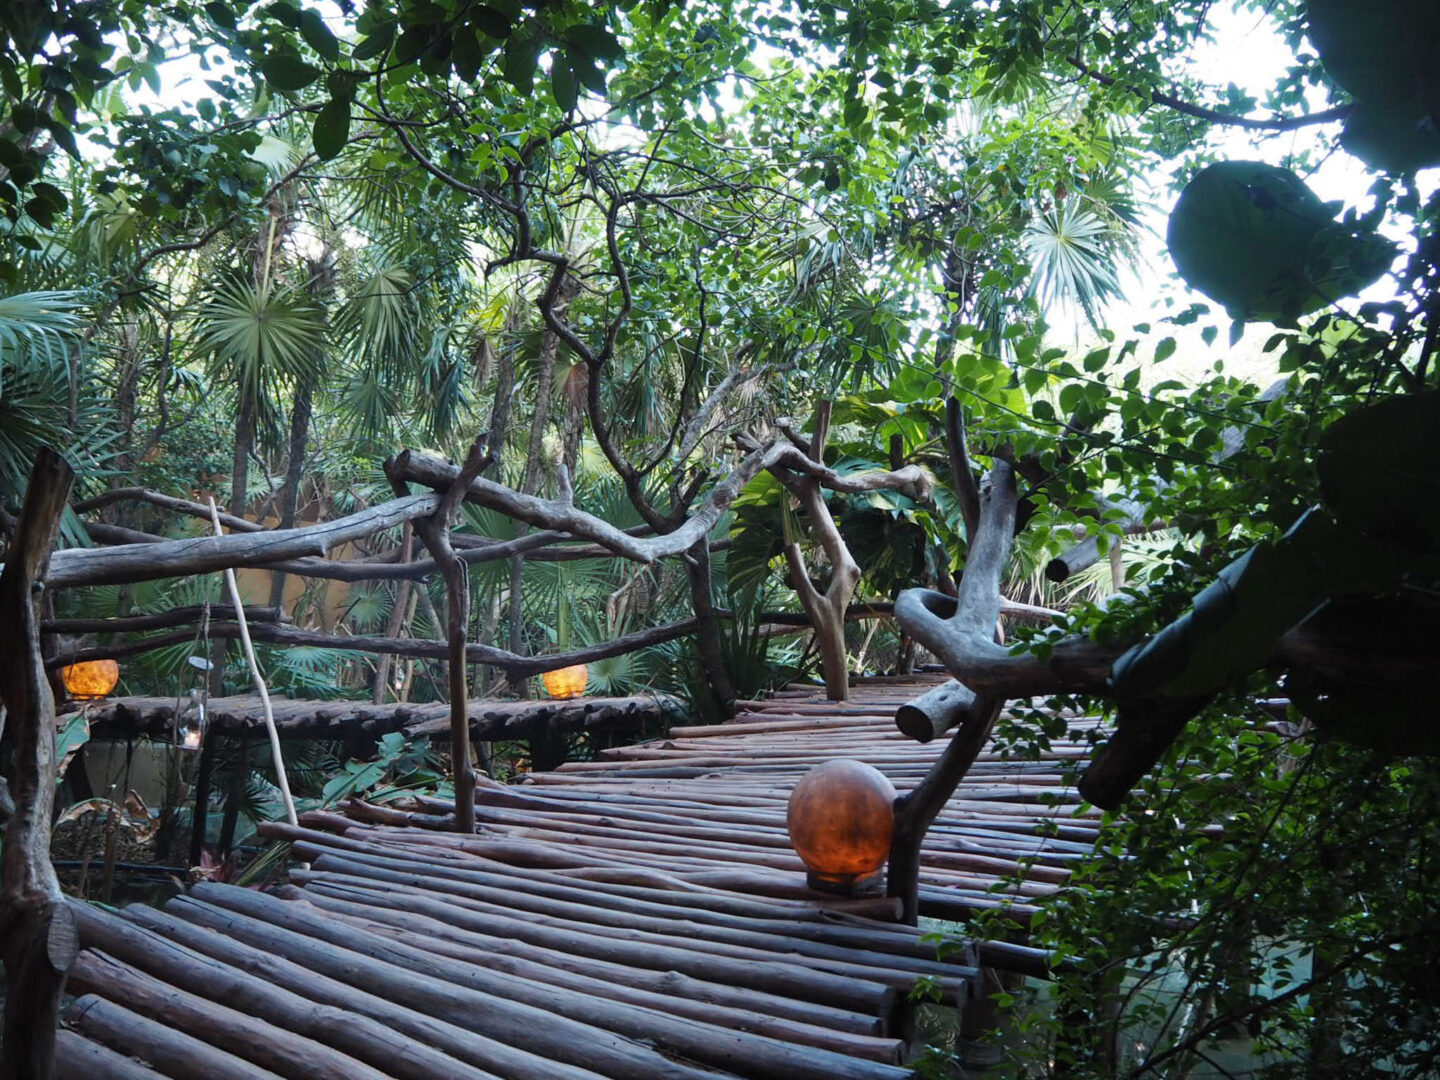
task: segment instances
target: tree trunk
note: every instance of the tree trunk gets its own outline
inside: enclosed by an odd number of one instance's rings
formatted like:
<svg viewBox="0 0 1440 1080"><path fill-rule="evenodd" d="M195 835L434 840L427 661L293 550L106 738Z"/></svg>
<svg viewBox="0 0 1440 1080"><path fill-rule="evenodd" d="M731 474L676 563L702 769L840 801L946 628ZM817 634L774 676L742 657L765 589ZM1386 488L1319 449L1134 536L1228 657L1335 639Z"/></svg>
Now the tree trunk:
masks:
<svg viewBox="0 0 1440 1080"><path fill-rule="evenodd" d="M385 636L393 638L399 637L406 620L410 606L411 579L399 579ZM377 656L372 701L376 705L383 705L394 658L387 654ZM412 560L414 533L412 527L408 522L404 529L399 560L405 564Z"/></svg>
<svg viewBox="0 0 1440 1080"><path fill-rule="evenodd" d="M232 850L240 809L249 777L249 754L251 738L249 728L241 731L238 741L238 757L232 771L216 852L217 859L223 859Z"/></svg>
<svg viewBox="0 0 1440 1080"><path fill-rule="evenodd" d="M534 411L532 418L527 455L521 490L527 494L539 492L543 469L543 442L553 390L554 369L561 342L559 335L547 328L542 335L538 364L539 368ZM573 300L579 294L579 280L566 274L552 307L555 319L563 321Z"/></svg>
<svg viewBox="0 0 1440 1080"><path fill-rule="evenodd" d="M513 341L503 340L495 350L496 384L489 426L488 445L493 461L485 472L501 473L514 397L516 369L515 356L516 349ZM507 340L518 327L520 309L518 303L511 306L503 333Z"/></svg>
<svg viewBox="0 0 1440 1080"><path fill-rule="evenodd" d="M702 537L683 557L691 591L692 604L697 620L696 634L699 657L709 685L723 711L728 715L733 715L737 693L726 666L718 616L713 602L708 537Z"/></svg>
<svg viewBox="0 0 1440 1080"><path fill-rule="evenodd" d="M38 598L73 480L73 470L48 446L38 454L0 583L0 694L13 730L13 811L6 828L0 872L0 949L6 973L6 994L0 1060L0 1080L50 1080L54 1075L55 1038L61 990L78 948L75 924L51 865L49 848L57 770L55 706L40 647Z"/></svg>
<svg viewBox="0 0 1440 1080"><path fill-rule="evenodd" d="M544 432L549 418L549 406L552 395L554 366L561 342L558 334L547 328L542 335L534 411L532 415L527 454L519 490L527 495L539 492L543 475ZM518 554L510 558L510 650L523 656L525 643L523 633L523 586L524 554ZM566 275L553 306L557 319L563 319L579 289L579 280ZM528 680L511 685L521 699L531 696ZM521 524L517 532L517 538L527 534L529 526Z"/></svg>
<svg viewBox="0 0 1440 1080"><path fill-rule="evenodd" d="M416 520L415 527L443 574L447 594L447 663L452 769L454 780L456 830L467 835L475 831L475 797L476 777L471 757L468 711L468 653L466 639L469 620L470 601L467 566L456 556L450 540L451 523L468 486L482 471L488 460L483 439L478 439L471 447L460 473L432 516ZM387 463L387 472L398 495L406 489L404 482L397 477L393 463Z"/></svg>
<svg viewBox="0 0 1440 1080"><path fill-rule="evenodd" d="M137 388L141 365L139 353L138 328L132 323L124 323L120 329L121 353L114 401L116 412L117 452L111 486L120 486L133 471L136 463L133 451Z"/></svg>
<svg viewBox="0 0 1440 1080"><path fill-rule="evenodd" d="M799 476L787 469L771 469L772 473L798 499L831 566L832 576L825 593L821 594L811 583L799 542L787 544L785 552L792 586L811 621L814 639L820 653L827 696L834 701L848 700L848 652L845 639L845 615L861 576L860 568L851 555L828 507L819 481L813 476ZM822 465L833 402L822 401L816 409L816 428L807 454L813 461Z"/></svg>
<svg viewBox="0 0 1440 1080"><path fill-rule="evenodd" d="M569 474L572 478L576 475L580 447L584 429L589 369L582 363L572 365L563 385L563 395L567 406L563 434L563 446L562 459Z"/></svg>
<svg viewBox="0 0 1440 1080"><path fill-rule="evenodd" d="M246 493L248 482L249 454L253 444L256 415L255 402L248 389L242 387L236 424L236 431L232 464L230 512L234 517L244 517L247 502ZM210 696L222 696L224 692L224 670L227 641L220 639L213 643L210 658L211 666L208 683Z"/></svg>
<svg viewBox="0 0 1440 1080"><path fill-rule="evenodd" d="M291 416L286 476L282 493L278 527L284 529L294 527L297 512L312 410L314 386L312 380L306 379L297 389ZM269 606L279 609L283 603L287 575L283 570L273 573Z"/></svg>

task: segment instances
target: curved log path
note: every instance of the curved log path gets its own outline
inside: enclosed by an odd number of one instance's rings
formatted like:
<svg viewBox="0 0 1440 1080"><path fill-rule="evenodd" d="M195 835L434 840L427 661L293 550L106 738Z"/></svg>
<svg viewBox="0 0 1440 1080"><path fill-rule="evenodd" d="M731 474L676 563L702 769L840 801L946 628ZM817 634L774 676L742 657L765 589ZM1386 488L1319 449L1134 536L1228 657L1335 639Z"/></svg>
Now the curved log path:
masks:
<svg viewBox="0 0 1440 1080"><path fill-rule="evenodd" d="M511 787L480 781L473 837L452 832L453 804L421 798L403 807L361 804L262 827L304 862L275 893L205 883L159 910L136 905L118 914L72 903L85 949L70 974L71 1006L57 1059L61 1079L239 1077L568 1080L901 1080L907 1076L906 997L920 977L962 1007L977 987L978 967L938 958L934 943L896 920L898 901L879 897L847 899L810 891L784 832L784 803L796 779L820 760L854 756L881 768L901 791L915 784L945 743L918 744L895 730L895 708L944 677L861 681L843 705L823 700L818 689L795 689L744 706L736 720L711 727L676 727L666 739L605 751L599 761L570 763ZM1059 740L1041 761L1008 761L992 749L983 753L926 837L919 904L923 915L951 919L1002 906L1024 922L1093 843L1100 822L1079 807L1069 772L1085 748ZM952 952L976 964L1044 974L1046 957L1019 944L983 943Z"/></svg>

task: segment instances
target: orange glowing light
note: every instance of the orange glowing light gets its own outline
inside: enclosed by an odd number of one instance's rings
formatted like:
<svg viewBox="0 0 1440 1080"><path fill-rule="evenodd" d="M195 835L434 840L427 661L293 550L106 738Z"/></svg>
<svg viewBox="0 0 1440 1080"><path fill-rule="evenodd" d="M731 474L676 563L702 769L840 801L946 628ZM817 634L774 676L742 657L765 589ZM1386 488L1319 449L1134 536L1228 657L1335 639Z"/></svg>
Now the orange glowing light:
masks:
<svg viewBox="0 0 1440 1080"><path fill-rule="evenodd" d="M68 693L73 699L84 700L103 698L113 691L118 682L120 669L118 664L113 658L76 663L62 668L62 679Z"/></svg>
<svg viewBox="0 0 1440 1080"><path fill-rule="evenodd" d="M581 696L585 691L588 680L588 671L586 665L580 664L546 672L542 676L542 682L547 692L552 698L565 699Z"/></svg>
<svg viewBox="0 0 1440 1080"><path fill-rule="evenodd" d="M838 758L815 767L799 781L790 796L787 809L787 826L792 845L810 872L809 881L813 887L850 892L870 884L887 859L894 827L895 788L881 772L863 762Z"/></svg>

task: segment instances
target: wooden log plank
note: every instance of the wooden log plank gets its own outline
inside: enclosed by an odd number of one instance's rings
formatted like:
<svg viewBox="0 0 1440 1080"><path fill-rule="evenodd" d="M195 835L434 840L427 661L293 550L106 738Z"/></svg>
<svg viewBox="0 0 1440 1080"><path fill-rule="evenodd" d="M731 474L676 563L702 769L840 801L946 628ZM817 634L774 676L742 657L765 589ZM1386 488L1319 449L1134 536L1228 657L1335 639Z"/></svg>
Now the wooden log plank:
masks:
<svg viewBox="0 0 1440 1080"><path fill-rule="evenodd" d="M552 826L560 832L591 830L590 821L625 822L623 832L629 836L652 835L667 837L684 837L701 841L724 841L786 851L791 849L788 833L780 823L770 826L718 827L697 823L698 819L671 815L650 815L609 811L597 817L546 811L506 812L487 807L477 811L478 819L488 823L526 828L533 826ZM922 847L932 866L994 871L997 876L1021 874L1045 881L1062 882L1068 878L1070 870L1063 866L1021 864L1017 858L1030 854L1043 855L1042 848L1002 847L1000 853L966 850L965 842L942 835L927 835Z"/></svg>
<svg viewBox="0 0 1440 1080"><path fill-rule="evenodd" d="M664 859L647 860L630 854L613 856L568 850L562 845L511 842L505 839L453 838L463 853L502 865L507 870L536 870L564 880L577 877L624 886L623 891L638 886L685 894L688 903L704 905L703 896L725 898L764 896L766 904L783 903L820 914L846 912L888 922L898 919L898 904L885 897L846 898L812 890L793 875L767 872L763 889L751 881L757 871L738 867L727 870L712 863L685 863L693 872L681 875L647 865L681 865L678 860ZM439 846L443 841L432 834L410 836L406 845Z"/></svg>
<svg viewBox="0 0 1440 1080"><path fill-rule="evenodd" d="M276 954L235 939L224 930L225 919L206 918L214 912L200 907L190 921L140 905L133 905L125 910L123 918L193 951L264 982L271 983L308 1000L359 1014L414 1041L416 1061L427 1070L420 1076L461 1080L496 1080L496 1069L514 1070L516 1050L470 1030L470 1024L453 1024L365 990L349 978L331 978ZM523 1054L532 1069L508 1072L506 1076L542 1076L553 1066L553 1075L569 1079L594 1075ZM214 922L220 929L202 924L206 921Z"/></svg>
<svg viewBox="0 0 1440 1080"><path fill-rule="evenodd" d="M220 1050L197 1038L155 1021L98 996L88 995L77 999L66 1017L78 1031L122 1054L138 1057L154 1066L173 1080L281 1080L274 1073Z"/></svg>
<svg viewBox="0 0 1440 1080"><path fill-rule="evenodd" d="M701 1008L688 1017L677 1016L633 988L600 980L572 978L560 984L566 991L552 995L559 1014L650 1042L669 1053L760 1080L900 1080L910 1074L898 1068L899 1042L890 1041L891 1060L878 1062L810 1044L804 1045L760 1033L746 1026L747 1018L711 1008ZM533 965L511 962L490 952L485 938L467 947L444 947L446 942L463 945L447 932L453 930L443 921L389 909L390 924L398 933L374 926L368 918L349 922L372 933L379 930L394 941L423 944L423 951L453 959L472 969L493 969L512 976L512 983L523 986L539 980ZM351 905L351 911L365 911L365 905Z"/></svg>
<svg viewBox="0 0 1440 1080"><path fill-rule="evenodd" d="M166 1080L163 1076L144 1064L68 1029L60 1029L56 1036L56 1080Z"/></svg>
<svg viewBox="0 0 1440 1080"><path fill-rule="evenodd" d="M758 847L789 849L788 835L779 812L757 819L766 823L754 824L738 815L714 814L715 819L735 821L739 819L743 822L723 828L706 824L712 815L667 814L580 803L565 804L575 812L531 809L529 819L500 816L488 808L479 811L483 820L503 830L507 823L522 828L547 822L561 829L568 822L583 824L594 821L623 824L630 834L693 835L753 844ZM963 852L1009 859L1036 858L1065 868L1092 850L1094 833L1071 829L1071 834L1085 837L1084 842L1043 835L1037 826L1014 828L1011 822L966 817L953 819L946 816L925 840L925 850Z"/></svg>
<svg viewBox="0 0 1440 1080"><path fill-rule="evenodd" d="M187 919L202 913L208 919L216 918L243 941L259 942L318 971L385 988L396 1001L405 1000L442 1018L461 1023L528 1053L515 1056L530 1076L533 1061L547 1056L551 1076L563 1064L578 1070L616 1077L653 1078L657 1080L714 1080L714 1072L673 1062L643 1044L517 999L523 990L531 1000L563 998L552 986L537 994L538 983L520 987L517 981L450 961L337 924L310 906L228 886L198 885L192 898L167 907Z"/></svg>
<svg viewBox="0 0 1440 1080"><path fill-rule="evenodd" d="M894 989L881 983L849 978L772 958L741 957L733 953L714 953L672 943L660 935L625 934L614 936L467 908L424 897L414 897L415 910L439 910L457 926L499 936L507 936L536 945L644 969L681 972L693 977L734 986L750 986L771 993L874 1016L887 1015L896 997ZM365 900L373 895L385 895L363 878L356 884L310 886L341 898Z"/></svg>
<svg viewBox="0 0 1440 1080"><path fill-rule="evenodd" d="M679 1015L700 1018L720 1016L730 1019L726 1025L804 1044L820 1046L878 1061L895 1061L896 1040L880 1037L881 1019L755 990L690 978L680 973L643 970L534 946L523 941L465 930L414 913L340 898L309 890L306 899L321 909L379 924L389 935L422 933L482 949L487 963L499 963L510 958L524 962L528 976L562 985L604 986L619 1000L629 1000L632 989L643 994L636 1002ZM572 984L572 976L585 980L581 984Z"/></svg>
<svg viewBox="0 0 1440 1080"><path fill-rule="evenodd" d="M267 822L260 825L261 836L315 845L308 850L316 857L326 848L342 851L362 852L434 863L436 850L456 853L461 857L450 864L461 870L487 871L496 876L488 880L508 888L523 888L538 894L574 898L574 880L556 873L518 866L477 853L486 849L487 841L464 839L457 843L431 843L431 837L417 837L398 830L350 828L344 836L332 836L278 822ZM866 911L883 917L894 909L887 901L857 903L834 897L815 903L770 900L764 901L696 886L661 875L645 878L633 877L622 886L593 883L585 886L599 903L613 903L629 899L678 908L760 918L821 918L837 911ZM548 885L568 891L553 894Z"/></svg>
<svg viewBox="0 0 1440 1080"><path fill-rule="evenodd" d="M49 588L67 588L88 585L127 583L211 572L229 567L261 566L305 556L322 556L334 547L429 514L441 504L439 495L423 494L396 499L335 520L301 528L234 533L221 537L207 536L152 543L129 544L105 548L74 548L56 553L45 579Z"/></svg>
<svg viewBox="0 0 1440 1080"><path fill-rule="evenodd" d="M471 894L482 890L459 882L449 883L409 873L383 870L325 855L312 871L295 870L295 880L311 884L351 887L389 895L404 895L412 905L435 905L450 919L473 918L517 927L516 934L535 926L574 934L702 953L740 962L782 964L789 968L822 976L829 975L908 993L922 976L933 977L946 993L963 1000L968 993L973 970L954 965L863 951L676 920L652 921L650 930L639 928L646 921L619 913L589 914L572 910L580 906L550 902L550 911L565 911L570 918L477 899Z"/></svg>
<svg viewBox="0 0 1440 1080"><path fill-rule="evenodd" d="M96 994L169 1028L196 1034L211 1046L291 1080L391 1080L387 1074L327 1046L286 1029L170 985L99 951L81 952L70 974L70 983L78 994Z"/></svg>
<svg viewBox="0 0 1440 1080"><path fill-rule="evenodd" d="M575 731L606 727L632 729L644 723L660 721L682 708L674 699L656 695L613 698L585 698L566 700L508 701L474 700L466 707L473 737L480 740L519 739L539 730ZM367 702L279 700L273 702L276 724L286 738L348 739L360 732L375 738L399 730L413 737L448 730L447 706L443 703L373 705ZM169 735L175 721L176 703L174 697L122 697L74 706L66 712L84 710L91 725L92 738L126 738ZM207 704L207 717L212 728L228 735L257 729L262 723L261 702L256 694L212 698Z"/></svg>
<svg viewBox="0 0 1440 1080"><path fill-rule="evenodd" d="M418 879L447 881L466 886L464 895L502 905L585 921L586 915L610 925L643 929L676 922L705 925L736 933L714 939L762 944L753 934L767 934L865 952L885 952L934 962L935 949L912 930L879 923L837 925L814 919L789 917L761 903L751 903L745 915L670 904L638 895L638 889L601 891L558 879L549 881L510 876L424 858L411 851L403 858L370 850L355 850L360 844L347 845L348 850L303 840L296 842L295 852L322 870L332 865L347 873L357 864L414 876ZM954 970L955 965L937 964L926 973L970 976L971 972ZM829 955L829 949L815 949L815 955ZM684 935L683 928L666 931Z"/></svg>
<svg viewBox="0 0 1440 1080"><path fill-rule="evenodd" d="M493 1080L492 1076L456 1060L404 1032L400 1027L331 1003L334 999L351 997L348 988L316 978L321 994L311 998L240 970L142 927L131 918L123 918L92 906L77 904L77 919L84 945L99 949L175 987L209 999L333 1047L399 1080L433 1080L442 1076L456 1080ZM377 999L384 1012L393 1008Z"/></svg>

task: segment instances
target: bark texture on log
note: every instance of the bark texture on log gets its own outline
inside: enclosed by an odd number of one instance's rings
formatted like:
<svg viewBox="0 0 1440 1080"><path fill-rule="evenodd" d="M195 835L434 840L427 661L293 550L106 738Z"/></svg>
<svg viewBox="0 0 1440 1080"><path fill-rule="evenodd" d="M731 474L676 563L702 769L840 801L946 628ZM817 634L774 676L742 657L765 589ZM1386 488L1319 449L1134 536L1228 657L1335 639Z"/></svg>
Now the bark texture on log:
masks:
<svg viewBox="0 0 1440 1080"><path fill-rule="evenodd" d="M683 716L683 706L673 698L658 694L653 697L550 699L522 701L474 699L465 706L474 740L483 741L526 739L544 731L571 732L593 729L636 730L644 724ZM385 734L398 731L410 736L433 735L449 729L449 706L445 703L393 703L379 707L360 701L274 700L276 725L285 738L346 740L363 749ZM173 698L128 697L71 705L67 711L85 711L95 740L168 736L173 730L176 703ZM261 703L255 695L211 699L206 706L210 729L230 736L259 729Z"/></svg>
<svg viewBox="0 0 1440 1080"><path fill-rule="evenodd" d="M0 949L7 977L2 1042L0 1049L0 1080L50 1080L55 1070L55 1038L60 994L77 948L75 928L50 860L50 837L57 770L55 704L40 648L40 593L75 474L56 452L42 447L30 476L26 496L0 581L0 697L13 738L13 810L5 829L0 868Z"/></svg>
<svg viewBox="0 0 1440 1080"><path fill-rule="evenodd" d="M292 529L237 533L105 548L77 548L56 552L44 580L48 588L67 588L85 585L125 583L211 572L229 567L268 566L305 556L323 556L334 547L432 513L440 504L439 495L427 494L404 497L319 525Z"/></svg>
<svg viewBox="0 0 1440 1080"><path fill-rule="evenodd" d="M470 643L464 646L468 663L486 664L522 675L534 675L575 664L592 662L676 639L694 632L699 622L694 618L646 629L563 654L522 656L508 650ZM250 628L252 639L278 645L308 646L433 659L449 658L448 642L407 638L330 634L287 626L262 624ZM54 668L88 659L117 658L195 640L194 631L179 631L117 646L72 649L48 659L47 666ZM212 640L239 637L238 623L214 620L208 629Z"/></svg>

